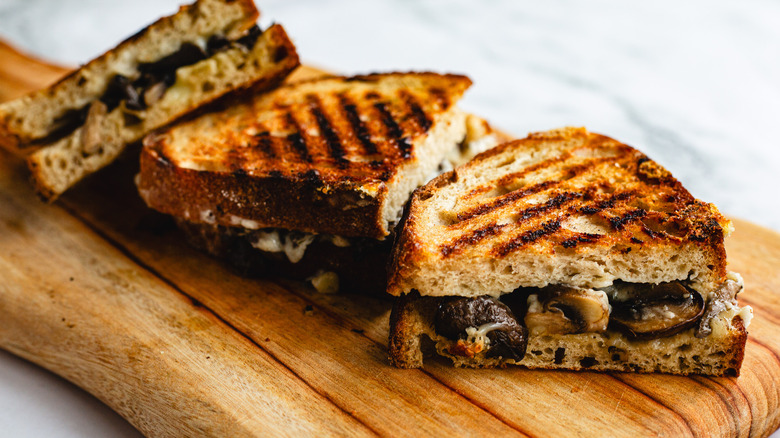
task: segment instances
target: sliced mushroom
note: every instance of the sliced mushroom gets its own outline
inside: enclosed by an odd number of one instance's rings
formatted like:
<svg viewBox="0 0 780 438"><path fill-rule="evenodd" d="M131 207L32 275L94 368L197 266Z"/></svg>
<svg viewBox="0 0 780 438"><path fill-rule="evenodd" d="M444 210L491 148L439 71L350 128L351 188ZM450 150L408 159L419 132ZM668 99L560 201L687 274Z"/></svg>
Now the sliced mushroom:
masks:
<svg viewBox="0 0 780 438"><path fill-rule="evenodd" d="M207 42L207 53L209 56L219 51L229 48L230 44L230 40L222 35L216 34L211 36Z"/></svg>
<svg viewBox="0 0 780 438"><path fill-rule="evenodd" d="M91 155L98 151L103 142L101 135L101 126L107 114L107 106L101 100L95 100L90 106L81 133L81 140L83 147L83 153L87 155Z"/></svg>
<svg viewBox="0 0 780 438"><path fill-rule="evenodd" d="M140 64L138 68L142 74L149 74L159 79L175 72L178 68L194 64L208 57L206 52L198 46L192 43L184 42L177 51L154 62Z"/></svg>
<svg viewBox="0 0 780 438"><path fill-rule="evenodd" d="M146 106L150 106L155 104L164 94L168 87L164 81L162 81L152 85L145 90L143 96L143 101Z"/></svg>
<svg viewBox="0 0 780 438"><path fill-rule="evenodd" d="M613 311L611 320L615 327L635 338L651 339L669 336L691 327L699 320L704 312L704 300L700 294L678 282L669 282L655 285L650 284L636 285L629 286L635 288L629 300L612 302Z"/></svg>
<svg viewBox="0 0 780 438"><path fill-rule="evenodd" d="M245 47L247 50L251 50L254 46L257 40L263 33L259 26L256 25L249 29L246 35L236 40L236 43L240 45Z"/></svg>
<svg viewBox="0 0 780 438"><path fill-rule="evenodd" d="M528 310L525 317L525 324L533 335L548 334L567 334L589 332L599 332L607 329L611 309L606 292L589 289L577 289L560 286L549 286L540 290L538 294L528 296Z"/></svg>
<svg viewBox="0 0 780 438"><path fill-rule="evenodd" d="M456 342L450 350L451 354L467 355L471 356L475 352L480 352L473 349L470 344L479 343L477 350L487 348L486 356L520 360L524 357L527 344L527 330L517 321L509 307L494 298L487 296L473 298L462 297L442 300L436 312L434 323L436 333ZM486 337L488 341L487 345L482 345L481 340Z"/></svg>
<svg viewBox="0 0 780 438"><path fill-rule="evenodd" d="M743 286L741 277L737 274L730 274L730 277L723 283L709 300L706 307L706 310L700 321L695 334L696 338L703 338L708 336L712 331L711 324L711 320L726 309L727 303L737 304L736 295L742 290Z"/></svg>

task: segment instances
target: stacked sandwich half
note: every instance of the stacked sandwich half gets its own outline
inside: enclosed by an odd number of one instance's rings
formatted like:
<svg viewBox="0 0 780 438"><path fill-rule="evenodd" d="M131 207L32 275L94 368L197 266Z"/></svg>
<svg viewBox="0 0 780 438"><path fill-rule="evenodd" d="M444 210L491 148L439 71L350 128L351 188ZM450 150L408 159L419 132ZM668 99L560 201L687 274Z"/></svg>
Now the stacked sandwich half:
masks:
<svg viewBox="0 0 780 438"><path fill-rule="evenodd" d="M174 216L193 244L254 274L266 272L311 280L317 289L326 292L341 290L383 293L385 285L385 267L393 239L387 239L412 191L445 168L451 168L471 144L490 142L492 138L482 121L462 112L454 105L471 83L465 76L424 73L392 73L350 77L328 77L285 85L268 93L239 96L221 111L209 113L146 138L141 157L141 169L137 181L140 194L150 207Z"/></svg>
<svg viewBox="0 0 780 438"><path fill-rule="evenodd" d="M462 366L487 367L517 364L533 368L585 369L719 375L739 375L752 310L738 307L735 295L743 289L740 276L727 271L723 241L732 227L713 205L696 200L670 173L637 150L604 136L572 128L541 133L495 147L463 166L442 175L415 193L394 249L387 291L400 296L391 316L390 352L393 363L401 367L421 367L425 340L432 340L432 350Z"/></svg>

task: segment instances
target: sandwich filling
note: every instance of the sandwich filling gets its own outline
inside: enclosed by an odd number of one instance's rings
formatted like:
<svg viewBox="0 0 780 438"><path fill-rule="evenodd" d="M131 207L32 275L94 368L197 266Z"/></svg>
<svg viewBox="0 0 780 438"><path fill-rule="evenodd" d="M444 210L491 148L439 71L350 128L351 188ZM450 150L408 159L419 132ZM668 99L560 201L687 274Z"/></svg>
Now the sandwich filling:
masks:
<svg viewBox="0 0 780 438"><path fill-rule="evenodd" d="M525 356L529 337L591 333L619 333L629 340L653 340L666 338L688 330L695 338L722 337L727 333L732 319L739 316L746 328L752 316L752 308L738 306L736 296L742 289L742 278L737 274L731 273L726 280L707 300L685 281L675 281L656 284L629 283L618 281L608 287L597 289L579 289L558 285L539 288L520 288L499 298L486 295L475 297L438 297L433 324L437 352L445 356L472 358L478 357L497 358L518 362Z"/></svg>
<svg viewBox="0 0 780 438"><path fill-rule="evenodd" d="M126 126L132 126L142 122L144 115L144 111L161 99L165 94L177 81L177 73L180 68L194 65L212 58L218 53L235 50L245 53L252 50L262 32L256 24L243 36L233 40L229 40L220 34L215 34L197 41L183 43L178 50L154 62L138 64L133 74L116 74L108 81L105 91L98 99L80 108L69 110L54 120L52 131L45 137L37 140L34 143L46 144L64 138L80 127L88 123L90 119L110 113L117 108L121 109ZM277 60L283 58L287 53L279 53L274 55Z"/></svg>

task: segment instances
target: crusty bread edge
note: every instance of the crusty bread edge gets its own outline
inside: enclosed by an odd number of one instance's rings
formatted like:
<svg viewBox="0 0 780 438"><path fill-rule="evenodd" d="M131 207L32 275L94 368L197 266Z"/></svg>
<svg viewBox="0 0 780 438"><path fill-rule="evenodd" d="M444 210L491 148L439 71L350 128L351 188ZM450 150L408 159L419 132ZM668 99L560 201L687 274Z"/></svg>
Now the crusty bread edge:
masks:
<svg viewBox="0 0 780 438"><path fill-rule="evenodd" d="M341 81L374 81L393 75L423 77L430 76L460 83L448 90L452 103L447 109L436 115L433 125L426 133L415 138L412 153L413 159L399 166L389 181L376 181L375 190L367 193L362 182L353 182L346 180L324 181L314 169L298 175L281 177L248 175L240 173L201 171L177 167L165 154L163 139L152 134L145 139L141 159L141 168L137 182L139 190L147 205L161 212L195 222L202 221L201 216L207 212L215 213L215 222L225 226L236 226L243 220L254 228L281 228L298 230L311 233L324 233L350 237L370 237L383 240L390 232L386 209L391 190L395 189L401 179L408 178L409 169L414 170L422 159L431 160L426 156L437 143L430 136L453 120L461 123L465 136L465 117L455 105L471 83L470 79L462 75L427 72L391 72L369 74L350 77L324 76L291 83L276 89L278 93L307 84L333 79ZM451 152L436 150L438 159L434 165L426 164L430 171ZM457 150L458 143L454 140L448 149ZM212 196L211 193L229 193L229 196Z"/></svg>
<svg viewBox="0 0 780 438"><path fill-rule="evenodd" d="M529 141L547 141L566 140L574 136L593 136L595 140L604 139L613 140L608 137L598 134L590 133L584 128L567 127L529 134L526 138L507 142L479 154L466 164L439 176L415 191L407 207L408 212L404 212L404 221L397 233L396 241L388 268L388 293L398 296L410 292L416 288L415 278L418 272L426 268L422 265L428 260L422 246L416 243L421 237L416 234L417 226L423 207L422 202L434 195L439 188L455 182L459 179L459 172L467 172L481 161L504 152L518 143ZM694 248L705 254L713 262L708 274L703 270L703 278L699 279L696 289L708 296L708 292L715 289L726 278L726 256L724 239L731 228L730 221L722 217L714 206L697 200L691 208L705 208L714 209L717 216L721 219L718 224L720 229L709 229L706 225L695 229L707 228L705 235L701 236L701 241L683 241L687 248ZM422 295L448 295L447 291L438 291L418 290ZM491 294L511 292L511 291L480 291L480 294ZM674 177L669 176L681 190L686 190ZM653 161L655 168L664 173L669 173ZM524 286L536 286L524 284Z"/></svg>
<svg viewBox="0 0 780 438"><path fill-rule="evenodd" d="M382 201L386 195L386 186L381 185L378 194L373 197L363 194L348 182L328 187L327 196L323 192L323 184L316 173L311 172L293 179L283 178L258 178L234 173L201 171L179 167L170 162L155 147L144 147L141 153L140 172L137 181L139 192L148 206L161 212L195 222L201 222L209 214L219 212L226 225L241 226L248 228L278 228L293 229L313 233L325 233L344 236L384 237L383 227L380 223ZM361 205L348 209L342 208L348 204L354 204L361 195ZM330 204L327 199L344 201Z"/></svg>

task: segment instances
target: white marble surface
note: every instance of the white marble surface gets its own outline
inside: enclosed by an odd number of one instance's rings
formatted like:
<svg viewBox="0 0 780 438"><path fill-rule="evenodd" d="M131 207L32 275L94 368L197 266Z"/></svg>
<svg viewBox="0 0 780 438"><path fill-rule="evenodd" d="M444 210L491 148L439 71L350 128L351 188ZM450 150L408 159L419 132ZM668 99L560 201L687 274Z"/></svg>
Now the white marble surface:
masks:
<svg viewBox="0 0 780 438"><path fill-rule="evenodd" d="M780 3L773 1L657 1L653 2L561 1L540 2L502 1L360 1L261 1L262 23L281 22L295 42L305 63L344 73L414 69L467 73L475 82L461 105L515 135L567 125L582 125L635 146L671 170L695 196L717 204L724 212L780 231L780 204L777 193L780 183L780 141L773 131L780 119ZM100 1L96 0L0 0L0 36L35 54L70 66L86 61L159 16L176 10L177 0ZM0 351L0 431L11 436L134 436L138 433L102 405L68 383Z"/></svg>

